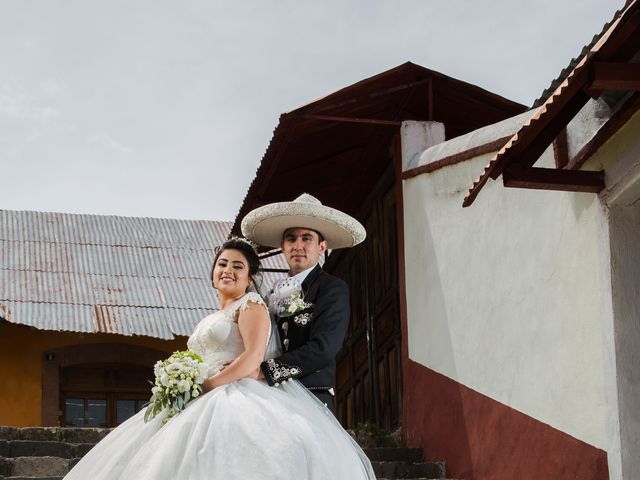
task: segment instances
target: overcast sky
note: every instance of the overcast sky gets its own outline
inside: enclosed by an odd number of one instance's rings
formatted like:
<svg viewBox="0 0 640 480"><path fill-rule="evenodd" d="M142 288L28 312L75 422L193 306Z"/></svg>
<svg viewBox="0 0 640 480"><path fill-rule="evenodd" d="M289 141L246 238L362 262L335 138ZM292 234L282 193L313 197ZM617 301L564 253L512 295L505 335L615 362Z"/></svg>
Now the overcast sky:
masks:
<svg viewBox="0 0 640 480"><path fill-rule="evenodd" d="M609 0L240 0L124 0L0 0L0 209L30 210L196 219L233 220L269 142L280 113L410 60L529 106L625 1Z"/></svg>

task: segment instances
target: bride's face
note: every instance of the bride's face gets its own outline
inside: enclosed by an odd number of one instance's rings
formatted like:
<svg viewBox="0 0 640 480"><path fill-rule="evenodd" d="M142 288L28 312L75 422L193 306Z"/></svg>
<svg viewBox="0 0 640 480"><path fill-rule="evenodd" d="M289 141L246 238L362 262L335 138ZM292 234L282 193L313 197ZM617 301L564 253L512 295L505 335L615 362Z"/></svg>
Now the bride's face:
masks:
<svg viewBox="0 0 640 480"><path fill-rule="evenodd" d="M213 286L222 294L228 296L235 297L243 295L247 290L250 284L250 280L248 262L244 255L238 250L228 249L221 252L214 267L213 276Z"/></svg>

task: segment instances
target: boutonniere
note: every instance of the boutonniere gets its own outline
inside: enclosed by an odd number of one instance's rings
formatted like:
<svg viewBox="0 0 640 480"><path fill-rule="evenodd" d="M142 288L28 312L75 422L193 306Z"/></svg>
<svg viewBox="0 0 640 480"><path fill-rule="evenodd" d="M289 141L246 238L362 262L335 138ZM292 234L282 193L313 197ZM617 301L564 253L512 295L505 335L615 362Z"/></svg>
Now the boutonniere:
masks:
<svg viewBox="0 0 640 480"><path fill-rule="evenodd" d="M298 293L292 293L289 297L283 298L279 300L278 307L278 314L281 318L284 317L288 317L300 314L302 312L307 309L311 308L313 305L312 303L304 301L303 297Z"/></svg>

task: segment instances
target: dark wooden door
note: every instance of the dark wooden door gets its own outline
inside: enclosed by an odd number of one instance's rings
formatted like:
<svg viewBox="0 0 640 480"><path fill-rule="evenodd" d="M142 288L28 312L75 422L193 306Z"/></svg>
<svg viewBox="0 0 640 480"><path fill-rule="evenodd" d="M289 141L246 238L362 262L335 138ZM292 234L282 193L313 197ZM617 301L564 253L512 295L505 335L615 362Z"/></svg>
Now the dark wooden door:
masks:
<svg viewBox="0 0 640 480"><path fill-rule="evenodd" d="M351 295L351 321L344 345L337 358L336 385L336 414L345 428L352 428L363 422L372 422L383 428L391 430L399 427L401 415L402 390L401 367L401 333L399 307L396 222L396 200L394 187L389 187L370 202L370 209L366 216L367 239L362 245L344 252L332 260L330 255L327 267L349 283Z"/></svg>

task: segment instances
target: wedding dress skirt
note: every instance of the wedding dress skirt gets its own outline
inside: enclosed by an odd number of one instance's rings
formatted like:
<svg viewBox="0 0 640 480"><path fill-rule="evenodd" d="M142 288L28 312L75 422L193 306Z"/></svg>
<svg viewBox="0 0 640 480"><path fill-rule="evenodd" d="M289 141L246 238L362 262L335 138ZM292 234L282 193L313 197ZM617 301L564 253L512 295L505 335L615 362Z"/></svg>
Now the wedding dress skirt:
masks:
<svg viewBox="0 0 640 480"><path fill-rule="evenodd" d="M66 476L64 480L164 480L253 479L338 480L375 479L371 464L360 448L327 408L298 381L290 381L278 387L270 387L262 380L242 379L217 388L190 402L185 410L161 427L161 414L148 423L143 422L144 410L129 419L110 433L85 456ZM207 316L198 326L189 340L189 348L201 354L215 372L228 357L236 358L238 351L237 325L232 320L236 311L232 310ZM259 301L245 296L237 308L246 307L246 301Z"/></svg>

